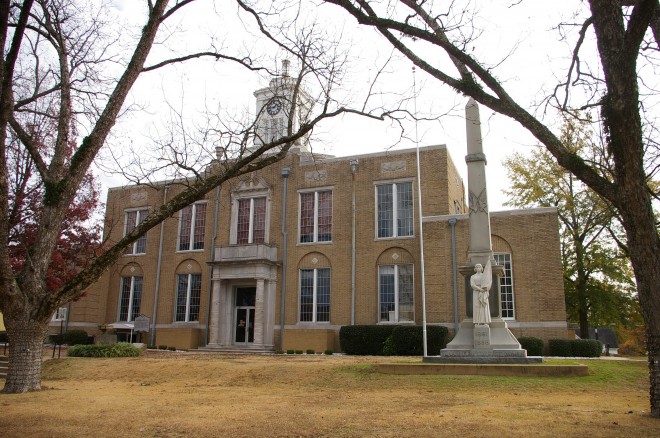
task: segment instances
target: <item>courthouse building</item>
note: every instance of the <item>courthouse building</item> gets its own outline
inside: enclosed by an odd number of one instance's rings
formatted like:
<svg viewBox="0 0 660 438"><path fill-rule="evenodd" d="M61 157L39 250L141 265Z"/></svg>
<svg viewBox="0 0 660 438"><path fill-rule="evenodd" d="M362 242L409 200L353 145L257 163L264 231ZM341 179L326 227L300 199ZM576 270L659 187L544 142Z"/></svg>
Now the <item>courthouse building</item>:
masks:
<svg viewBox="0 0 660 438"><path fill-rule="evenodd" d="M458 269L467 262L468 209L464 184L445 145L420 148L421 171L417 176L415 149L340 157L313 155L305 140L293 148L281 162L227 182L151 230L129 247L126 252L67 312L54 316L53 328L63 316L68 329L82 329L102 340L129 340L138 315L149 317L149 332L142 335L143 342L186 349L288 349L339 350L339 327L355 324L422 324L422 270L418 202L418 177L421 183L426 311L427 324L447 326L451 331L466 315L464 280ZM496 261L505 267L499 286L499 310L515 336L534 336L547 339L567 336L567 329L556 209L531 209L491 213L491 236ZM151 211L183 189L183 184L173 182L146 186L136 185L108 190L105 237L111 242L118 240ZM286 74L255 94L260 113L257 126L263 137L277 135L286 124L287 90ZM303 94L297 118L304 118L311 102Z"/></svg>

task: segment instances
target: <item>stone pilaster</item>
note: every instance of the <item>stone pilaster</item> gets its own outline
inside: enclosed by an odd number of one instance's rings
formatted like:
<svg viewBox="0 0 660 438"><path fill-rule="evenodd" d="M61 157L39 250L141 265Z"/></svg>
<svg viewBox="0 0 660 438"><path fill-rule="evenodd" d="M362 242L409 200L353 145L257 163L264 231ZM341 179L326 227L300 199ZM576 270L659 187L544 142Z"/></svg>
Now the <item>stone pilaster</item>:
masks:
<svg viewBox="0 0 660 438"><path fill-rule="evenodd" d="M220 299L221 287L220 280L213 280L213 287L211 305L211 311L209 329L209 344L217 345L219 340L219 330L220 308Z"/></svg>
<svg viewBox="0 0 660 438"><path fill-rule="evenodd" d="M263 345L264 341L264 330L265 316L264 301L265 281L262 279L258 279L256 287L255 308L254 335L254 344L259 345Z"/></svg>

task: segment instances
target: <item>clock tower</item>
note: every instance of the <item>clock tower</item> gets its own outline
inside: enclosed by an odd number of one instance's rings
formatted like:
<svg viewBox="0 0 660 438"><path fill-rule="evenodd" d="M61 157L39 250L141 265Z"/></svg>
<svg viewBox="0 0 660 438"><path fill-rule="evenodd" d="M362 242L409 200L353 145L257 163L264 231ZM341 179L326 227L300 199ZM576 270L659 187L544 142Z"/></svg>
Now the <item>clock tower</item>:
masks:
<svg viewBox="0 0 660 438"><path fill-rule="evenodd" d="M292 114L291 111L296 82L289 74L289 61L285 59L282 63L282 71L281 75L271 80L268 87L253 92L256 99L257 116L255 146L257 147L285 136L287 132L287 128L290 118L293 123L293 132L297 131L301 124L307 121L311 112L312 100L308 94L301 87L298 92L296 105ZM309 152L308 138L304 137L295 142L294 148Z"/></svg>

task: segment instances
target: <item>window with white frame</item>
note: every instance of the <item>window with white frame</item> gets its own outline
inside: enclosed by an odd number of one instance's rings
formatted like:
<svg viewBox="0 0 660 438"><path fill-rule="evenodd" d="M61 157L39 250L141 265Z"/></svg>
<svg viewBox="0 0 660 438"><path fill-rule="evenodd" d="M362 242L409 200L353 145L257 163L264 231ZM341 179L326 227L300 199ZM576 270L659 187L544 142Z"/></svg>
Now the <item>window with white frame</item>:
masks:
<svg viewBox="0 0 660 438"><path fill-rule="evenodd" d="M175 322L182 322L199 321L201 289L201 274L197 273L195 274L177 274L177 292L175 318Z"/></svg>
<svg viewBox="0 0 660 438"><path fill-rule="evenodd" d="M140 315L140 308L143 284L143 276L128 276L126 277L121 277L119 316L118 321L123 321L130 322Z"/></svg>
<svg viewBox="0 0 660 438"><path fill-rule="evenodd" d="M267 202L266 197L258 197L254 198L238 199L238 216L236 230L237 235L236 240L237 244L253 244L264 243L266 231L266 208Z"/></svg>
<svg viewBox="0 0 660 438"><path fill-rule="evenodd" d="M400 264L398 265L383 265L379 266L378 274L379 300L379 322L414 322L414 287L413 280L414 264Z"/></svg>
<svg viewBox="0 0 660 438"><path fill-rule="evenodd" d="M206 202L200 202L187 206L180 211L179 241L178 246L178 251L202 250L204 247L206 208Z"/></svg>
<svg viewBox="0 0 660 438"><path fill-rule="evenodd" d="M512 270L511 253L499 253L493 255L498 265L504 266L504 273L500 278L500 298L502 319L515 319L515 314Z"/></svg>
<svg viewBox="0 0 660 438"><path fill-rule="evenodd" d="M126 235L130 232L145 219L148 214L148 209L135 209L125 211L125 224L124 235ZM146 233L138 238L135 242L128 246L125 253L131 255L142 254L146 254Z"/></svg>
<svg viewBox="0 0 660 438"><path fill-rule="evenodd" d="M333 206L331 190L324 190L320 191L300 192L300 243L321 242L328 242L332 240L332 210Z"/></svg>
<svg viewBox="0 0 660 438"><path fill-rule="evenodd" d="M302 322L330 322L330 268L317 268L315 269L300 269L300 311L299 320Z"/></svg>
<svg viewBox="0 0 660 438"><path fill-rule="evenodd" d="M400 182L376 185L377 223L377 238L383 238L402 237L413 236L414 229L413 224L413 195L412 182Z"/></svg>
<svg viewBox="0 0 660 438"><path fill-rule="evenodd" d="M52 320L58 322L67 320L66 319L67 311L67 307L65 306L63 307L59 307L55 312L53 315Z"/></svg>

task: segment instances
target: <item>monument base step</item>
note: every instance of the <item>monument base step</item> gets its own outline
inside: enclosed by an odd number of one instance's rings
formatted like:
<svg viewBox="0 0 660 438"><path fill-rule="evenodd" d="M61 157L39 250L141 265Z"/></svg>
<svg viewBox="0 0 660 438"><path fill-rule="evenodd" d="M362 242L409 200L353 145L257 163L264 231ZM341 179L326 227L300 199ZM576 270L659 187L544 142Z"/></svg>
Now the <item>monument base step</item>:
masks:
<svg viewBox="0 0 660 438"><path fill-rule="evenodd" d="M505 356L500 356L492 355L488 356L480 355L469 355L458 356L445 355L441 356L428 356L423 358L423 363L452 364L526 364L543 363L543 358L541 357L513 356L509 355ZM511 353L510 349L507 353ZM524 354L526 350L522 350Z"/></svg>

